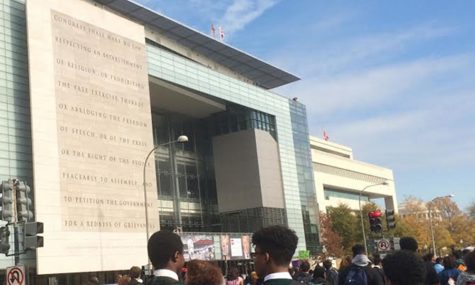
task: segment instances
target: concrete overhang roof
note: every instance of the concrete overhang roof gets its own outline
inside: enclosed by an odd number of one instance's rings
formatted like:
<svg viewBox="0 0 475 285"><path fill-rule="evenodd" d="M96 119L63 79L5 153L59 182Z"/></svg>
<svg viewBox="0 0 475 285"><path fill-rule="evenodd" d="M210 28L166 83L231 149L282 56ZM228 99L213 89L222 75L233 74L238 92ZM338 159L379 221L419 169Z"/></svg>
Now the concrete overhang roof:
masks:
<svg viewBox="0 0 475 285"><path fill-rule="evenodd" d="M258 84L261 88L272 89L299 80L300 78L248 54L189 27L158 13L131 0L95 0L95 1L132 19L160 32L165 36L174 40L178 43L198 53L203 55Z"/></svg>

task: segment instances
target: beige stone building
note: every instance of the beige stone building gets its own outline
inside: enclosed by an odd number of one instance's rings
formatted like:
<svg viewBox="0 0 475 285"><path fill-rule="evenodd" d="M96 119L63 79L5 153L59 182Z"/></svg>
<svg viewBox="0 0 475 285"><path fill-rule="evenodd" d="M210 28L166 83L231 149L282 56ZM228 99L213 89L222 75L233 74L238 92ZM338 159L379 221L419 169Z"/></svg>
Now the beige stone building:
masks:
<svg viewBox="0 0 475 285"><path fill-rule="evenodd" d="M314 137L310 137L310 141L317 199L320 211L326 212L329 207L335 207L342 203L347 205L354 210L359 210L359 201L361 193L361 201L362 205L368 201L376 199L384 199L385 208L398 211L394 179L392 170L379 166L360 161L354 159L352 149L346 146Z"/></svg>

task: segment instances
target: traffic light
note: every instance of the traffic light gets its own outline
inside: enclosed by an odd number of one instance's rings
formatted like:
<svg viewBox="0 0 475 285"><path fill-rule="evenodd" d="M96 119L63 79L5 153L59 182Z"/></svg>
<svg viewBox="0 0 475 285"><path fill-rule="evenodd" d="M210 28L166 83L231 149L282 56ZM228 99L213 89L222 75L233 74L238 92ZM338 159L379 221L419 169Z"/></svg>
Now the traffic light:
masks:
<svg viewBox="0 0 475 285"><path fill-rule="evenodd" d="M8 254L10 247L9 239L10 233L10 232L8 229L8 227L0 227L0 253L7 254Z"/></svg>
<svg viewBox="0 0 475 285"><path fill-rule="evenodd" d="M29 186L24 182L23 181L19 181L13 185L15 185L17 200L16 198L17 204L17 220L26 222L32 219L33 217L33 212L31 211L32 207L32 201L30 197L31 195L31 190Z"/></svg>
<svg viewBox="0 0 475 285"><path fill-rule="evenodd" d="M14 196L13 198L14 192L13 194L14 188L14 182L11 180L7 181L2 181L1 186L1 193L2 195L1 200L1 204L2 210L1 208L0 216L1 220L3 220L9 222L9 223L14 222L14 204Z"/></svg>
<svg viewBox="0 0 475 285"><path fill-rule="evenodd" d="M24 236L24 245L23 243L24 250L34 249L36 248L43 247L44 243L44 240L42 236L38 236L38 234L40 234L44 232L44 227L42 222L26 222L24 225L24 230L23 228Z"/></svg>
<svg viewBox="0 0 475 285"><path fill-rule="evenodd" d="M377 211L372 211L368 213L371 233L372 232L378 233L382 231L382 225L380 217L381 219L382 214L380 210L375 210Z"/></svg>
<svg viewBox="0 0 475 285"><path fill-rule="evenodd" d="M387 224L388 231L390 229L394 229L396 226L395 213L393 209L386 209L385 211L385 215Z"/></svg>

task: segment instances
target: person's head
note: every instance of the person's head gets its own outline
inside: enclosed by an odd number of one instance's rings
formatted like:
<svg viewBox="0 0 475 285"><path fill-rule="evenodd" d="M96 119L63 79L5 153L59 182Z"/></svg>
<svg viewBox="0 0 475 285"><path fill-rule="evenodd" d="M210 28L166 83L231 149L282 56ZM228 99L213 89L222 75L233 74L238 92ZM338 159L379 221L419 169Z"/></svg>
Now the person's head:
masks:
<svg viewBox="0 0 475 285"><path fill-rule="evenodd" d="M418 244L415 238L411 237L402 237L400 240L400 248L403 250L408 250L414 252L416 252L418 248Z"/></svg>
<svg viewBox="0 0 475 285"><path fill-rule="evenodd" d="M373 255L372 261L374 265L381 265L382 260L380 254L376 253L375 253Z"/></svg>
<svg viewBox="0 0 475 285"><path fill-rule="evenodd" d="M463 256L463 254L461 250L453 250L452 254L454 255L456 259L461 259Z"/></svg>
<svg viewBox="0 0 475 285"><path fill-rule="evenodd" d="M386 256L382 261L383 267L384 272L388 279L391 285L421 285L425 283L426 275L426 267L423 260L412 251L406 250L400 250Z"/></svg>
<svg viewBox="0 0 475 285"><path fill-rule="evenodd" d="M263 228L253 234L252 239L252 244L255 245L255 263L256 271L259 276L264 277L270 273L281 272L287 272L289 264L295 252L298 242L298 238L295 232L284 226L276 225Z"/></svg>
<svg viewBox="0 0 475 285"><path fill-rule="evenodd" d="M119 285L127 285L131 280L130 276L126 275L122 275L122 276L119 281L118 284Z"/></svg>
<svg viewBox="0 0 475 285"><path fill-rule="evenodd" d="M313 279L321 278L325 278L325 268L321 267L322 266L319 266L315 267L315 269L313 273Z"/></svg>
<svg viewBox="0 0 475 285"><path fill-rule="evenodd" d="M310 265L308 261L304 260L305 261L302 261L299 268L300 268L300 271L304 272L308 272L310 269Z"/></svg>
<svg viewBox="0 0 475 285"><path fill-rule="evenodd" d="M258 274L254 271L252 271L250 275L251 283L254 283L252 284L256 283L256 282L259 278Z"/></svg>
<svg viewBox="0 0 475 285"><path fill-rule="evenodd" d="M96 276L92 276L91 278L90 276L89 284L93 285L97 285L100 284L99 278Z"/></svg>
<svg viewBox="0 0 475 285"><path fill-rule="evenodd" d="M471 273L475 273L475 251L472 251L465 255L464 259L466 267L467 267L467 271Z"/></svg>
<svg viewBox="0 0 475 285"><path fill-rule="evenodd" d="M441 257L437 257L435 260L435 263L440 264L442 264L443 259Z"/></svg>
<svg viewBox="0 0 475 285"><path fill-rule="evenodd" d="M434 254L432 253L428 253L424 255L423 256L423 260L427 262L432 262L433 258L434 258Z"/></svg>
<svg viewBox="0 0 475 285"><path fill-rule="evenodd" d="M359 244L355 244L352 248L353 256L354 258L356 255L365 254L365 249L363 245Z"/></svg>
<svg viewBox="0 0 475 285"><path fill-rule="evenodd" d="M329 270L332 266L332 261L328 259L324 261L323 262L323 267L327 270Z"/></svg>
<svg viewBox="0 0 475 285"><path fill-rule="evenodd" d="M454 256L447 256L443 258L443 262L444 269L451 269L456 268L456 260Z"/></svg>
<svg viewBox="0 0 475 285"><path fill-rule="evenodd" d="M140 278L141 274L141 268L137 266L132 266L134 267L131 267L129 271L129 275L130 277L135 279Z"/></svg>
<svg viewBox="0 0 475 285"><path fill-rule="evenodd" d="M240 274L239 269L236 267L231 267L228 272L228 280L233 280L238 279L238 278Z"/></svg>
<svg viewBox="0 0 475 285"><path fill-rule="evenodd" d="M185 276L185 285L221 285L224 283L224 279L220 269L216 266L209 262L200 260L193 260L187 263L187 272Z"/></svg>
<svg viewBox="0 0 475 285"><path fill-rule="evenodd" d="M173 271L179 274L181 270L184 265L183 248L183 244L180 237L176 234L168 231L158 231L153 234L149 239L148 244L148 255L150 260L152 264L155 269L168 269Z"/></svg>

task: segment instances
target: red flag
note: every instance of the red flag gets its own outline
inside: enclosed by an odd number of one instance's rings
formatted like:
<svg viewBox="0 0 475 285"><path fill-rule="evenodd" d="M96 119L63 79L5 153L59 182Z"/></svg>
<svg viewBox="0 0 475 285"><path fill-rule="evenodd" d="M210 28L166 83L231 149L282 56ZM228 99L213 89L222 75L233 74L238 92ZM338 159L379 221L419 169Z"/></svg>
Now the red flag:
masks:
<svg viewBox="0 0 475 285"><path fill-rule="evenodd" d="M214 39L215 37L215 28L213 23L211 23L211 34Z"/></svg>
<svg viewBox="0 0 475 285"><path fill-rule="evenodd" d="M329 139L329 137L326 131L324 129L323 134L323 139L326 141L330 140Z"/></svg>

